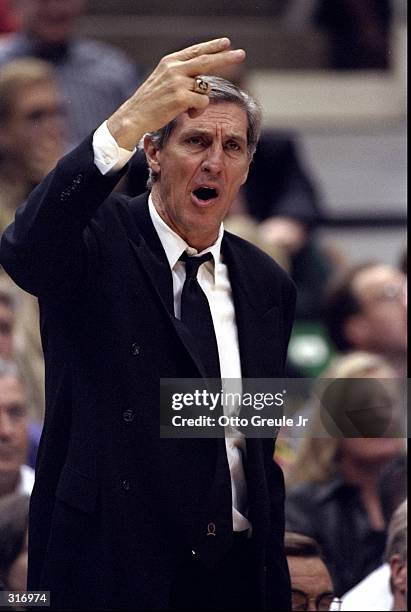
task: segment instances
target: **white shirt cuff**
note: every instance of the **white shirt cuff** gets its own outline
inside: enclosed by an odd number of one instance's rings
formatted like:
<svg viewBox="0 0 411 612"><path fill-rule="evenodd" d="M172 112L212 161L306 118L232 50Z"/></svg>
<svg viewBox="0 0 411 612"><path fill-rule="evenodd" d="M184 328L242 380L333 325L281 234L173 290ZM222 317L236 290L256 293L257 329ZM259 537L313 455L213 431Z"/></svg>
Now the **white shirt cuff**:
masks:
<svg viewBox="0 0 411 612"><path fill-rule="evenodd" d="M95 131L93 137L94 163L103 175L116 173L123 168L131 158L135 152L136 148L130 151L120 147L117 143L107 127L107 120Z"/></svg>

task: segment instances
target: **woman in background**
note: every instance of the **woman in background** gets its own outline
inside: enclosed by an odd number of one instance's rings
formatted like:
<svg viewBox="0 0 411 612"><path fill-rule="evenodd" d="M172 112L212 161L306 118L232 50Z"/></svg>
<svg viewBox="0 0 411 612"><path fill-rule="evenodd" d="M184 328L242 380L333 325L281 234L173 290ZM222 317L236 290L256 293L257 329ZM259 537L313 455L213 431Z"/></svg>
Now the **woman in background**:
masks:
<svg viewBox="0 0 411 612"><path fill-rule="evenodd" d="M24 495L14 494L0 498L0 585L4 590L17 591L22 591L26 590L27 578L27 549L28 527L29 496Z"/></svg>
<svg viewBox="0 0 411 612"><path fill-rule="evenodd" d="M329 567L337 595L342 595L380 564L384 549L386 536L385 525L378 492L378 482L381 471L385 464L395 456L406 452L403 438L368 437L318 437L320 415L312 421L317 436L304 439L299 449L295 463L291 466L287 475L287 491L286 512L287 530L301 533L313 538L319 543ZM387 379L394 378L394 373L382 358L364 353L353 353L338 360L323 377L335 379L363 379ZM387 401L386 387L377 380L372 384L363 384L359 414L372 409L379 403L383 405ZM337 381L332 394L332 410L334 415L347 414L347 402L359 400L348 393L356 386L350 380L341 384Z"/></svg>

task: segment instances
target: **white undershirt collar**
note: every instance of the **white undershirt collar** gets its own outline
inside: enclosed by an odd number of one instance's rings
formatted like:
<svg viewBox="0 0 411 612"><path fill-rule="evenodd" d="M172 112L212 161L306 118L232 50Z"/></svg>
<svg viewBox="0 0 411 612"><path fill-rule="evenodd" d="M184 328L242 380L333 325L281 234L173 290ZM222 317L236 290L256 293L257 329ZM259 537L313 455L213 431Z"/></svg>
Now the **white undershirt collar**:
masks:
<svg viewBox="0 0 411 612"><path fill-rule="evenodd" d="M200 252L196 249L192 247L180 236L171 228L164 221L156 209L150 193L148 202L149 204L149 211L151 219L159 237L165 252L171 269L172 270L178 261L182 253L185 251L191 256L201 255L210 251L214 261L213 272L214 282L216 282L216 276L218 273L218 265L221 261L221 244L224 232L224 228L223 223L221 223L217 239L214 244ZM211 264L211 262L206 262L206 265Z"/></svg>

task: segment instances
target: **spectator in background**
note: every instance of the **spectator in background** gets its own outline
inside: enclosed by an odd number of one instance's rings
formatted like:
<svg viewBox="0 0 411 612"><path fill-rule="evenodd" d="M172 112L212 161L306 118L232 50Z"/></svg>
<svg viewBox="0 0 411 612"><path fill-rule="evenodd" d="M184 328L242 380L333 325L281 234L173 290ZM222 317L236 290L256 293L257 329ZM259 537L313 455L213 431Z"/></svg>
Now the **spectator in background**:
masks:
<svg viewBox="0 0 411 612"><path fill-rule="evenodd" d="M30 420L28 429L29 441L29 447L27 459L27 465L34 469L41 435L44 413L44 365L40 345L36 354L30 351L28 338L24 336L24 329L18 315L19 310L16 306L14 297L10 290L2 289L3 284L11 285L10 281L4 283L6 278L0 278L0 360L8 362L12 360L16 365L18 371L23 379L27 397L27 404ZM20 291L15 287L16 292L21 297ZM31 329L34 338L36 329Z"/></svg>
<svg viewBox="0 0 411 612"><path fill-rule="evenodd" d="M13 494L0 499L0 582L5 590L24 591L27 587L27 551L28 529L29 495Z"/></svg>
<svg viewBox="0 0 411 612"><path fill-rule="evenodd" d="M388 529L387 543L385 555L386 560L390 564L391 574L390 583L393 596L393 605L392 610L407 610L407 513L407 501L405 500L394 513Z"/></svg>
<svg viewBox="0 0 411 612"><path fill-rule="evenodd" d="M34 482L34 470L26 465L29 443L28 430L29 422L27 404L27 399L23 383L18 376L17 369L13 364L0 360L0 497L14 493L20 493L30 495Z"/></svg>
<svg viewBox="0 0 411 612"><path fill-rule="evenodd" d="M70 147L76 145L104 120L126 99L134 92L141 80L140 74L121 52L107 45L89 40L79 38L74 35L75 26L83 7L83 0L20 0L18 4L20 23L20 30L0 43L0 65L17 58L33 57L49 61L55 66L58 85L64 97L66 107L68 127L66 135Z"/></svg>
<svg viewBox="0 0 411 612"><path fill-rule="evenodd" d="M386 524L390 522L395 511L401 503L407 496L407 459L406 455L401 455L392 459L383 469L380 476L378 487L382 510Z"/></svg>
<svg viewBox="0 0 411 612"><path fill-rule="evenodd" d="M0 278L0 359L6 362L14 361L18 370L23 377L28 398L28 405L30 413L29 434L29 450L27 462L30 467L34 468L42 427L44 408L43 372L44 368L43 360L40 354L36 358L25 345L19 346L24 339L19 333L19 322L16 313L15 299L11 289L4 289L3 285L10 286L12 284L4 278Z"/></svg>
<svg viewBox="0 0 411 612"><path fill-rule="evenodd" d="M285 532L285 550L291 579L292 611L311 610L329 610L334 597L334 590L329 572L324 562L317 542L311 538L298 533Z"/></svg>
<svg viewBox="0 0 411 612"><path fill-rule="evenodd" d="M38 59L26 58L12 61L0 68L0 236L14 218L17 209L33 189L55 165L63 151L64 122L61 98L57 90L52 70L48 63ZM17 288L0 267L0 290L5 290L11 300L14 308L8 307L8 316L15 319L13 357L27 380L27 391L34 410L33 418L41 423L44 413L44 364L38 325L38 304L34 297ZM9 359L11 355L3 354L3 358ZM3 313L5 307L3 298Z"/></svg>
<svg viewBox="0 0 411 612"><path fill-rule="evenodd" d="M385 544L385 524L378 489L379 476L386 463L396 456L404 454L404 441L398 438L379 438L309 437L302 441L296 460L287 474L286 522L288 530L302 533L317 540L323 551L338 595L344 594L380 564ZM391 378L394 372L380 357L369 355L359 355L354 353L341 359L324 374L324 378ZM335 411L346 410L346 397L342 386L340 397L335 396ZM367 410L366 398L362 398L362 408ZM314 420L313 432L318 433L319 429ZM374 402L376 398L373 394L369 399ZM321 420L321 414L315 418Z"/></svg>
<svg viewBox="0 0 411 612"><path fill-rule="evenodd" d="M369 69L385 69L389 67L389 56L390 28L392 17L392 8L390 0L320 0L315 17L315 22L329 34L331 49L331 68L342 70Z"/></svg>
<svg viewBox="0 0 411 612"><path fill-rule="evenodd" d="M11 62L0 69L0 235L14 218L16 209L26 198L32 190L55 165L63 151L63 130L62 103L56 88L52 71L47 63L39 60L25 59Z"/></svg>
<svg viewBox="0 0 411 612"><path fill-rule="evenodd" d="M391 572L389 562L385 561L381 566L376 569L350 591L344 595L342 603L341 610L357 612L388 611L392 609L393 599L390 584L390 576ZM389 524L394 513L407 496L407 459L405 455L396 457L382 469L378 487L385 524Z"/></svg>
<svg viewBox="0 0 411 612"><path fill-rule="evenodd" d="M324 301L324 321L329 335L338 350L342 353L353 350L364 351L384 357L394 369L397 376L406 375L407 342L406 276L398 269L388 265L372 262L355 266L349 269L329 288Z"/></svg>
<svg viewBox="0 0 411 612"><path fill-rule="evenodd" d="M38 317L37 304L32 296L25 296L11 281L4 273L0 274L0 358L7 361L13 361L24 379L30 411L30 417L33 421L30 427L36 432L34 438L38 439L38 426L42 423L44 412L44 365L40 340L36 335L38 331L34 323Z"/></svg>

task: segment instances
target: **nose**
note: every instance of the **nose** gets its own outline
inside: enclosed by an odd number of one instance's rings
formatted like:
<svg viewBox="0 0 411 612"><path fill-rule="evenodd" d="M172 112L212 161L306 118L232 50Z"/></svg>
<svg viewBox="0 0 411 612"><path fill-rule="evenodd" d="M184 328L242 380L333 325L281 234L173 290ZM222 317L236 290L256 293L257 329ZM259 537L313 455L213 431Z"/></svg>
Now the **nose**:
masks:
<svg viewBox="0 0 411 612"><path fill-rule="evenodd" d="M215 175L220 174L223 168L224 160L224 151L221 145L217 143L215 143L207 148L205 152L205 156L201 167L202 171Z"/></svg>

